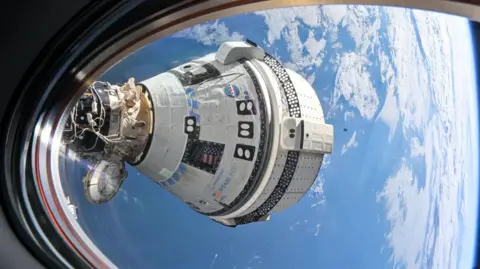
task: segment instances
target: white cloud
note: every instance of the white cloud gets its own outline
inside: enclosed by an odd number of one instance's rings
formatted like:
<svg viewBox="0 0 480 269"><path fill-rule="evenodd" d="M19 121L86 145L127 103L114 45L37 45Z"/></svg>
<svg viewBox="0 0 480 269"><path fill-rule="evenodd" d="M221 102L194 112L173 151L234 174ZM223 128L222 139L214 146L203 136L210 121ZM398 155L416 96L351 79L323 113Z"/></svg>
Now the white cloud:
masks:
<svg viewBox="0 0 480 269"><path fill-rule="evenodd" d="M399 119L399 114L396 95L395 97L394 93L394 89L392 83L387 86L386 100L377 118L381 120L389 127L389 132L388 141L390 142L392 138L395 133L398 123Z"/></svg>
<svg viewBox="0 0 480 269"><path fill-rule="evenodd" d="M328 6L304 6L289 8L269 10L254 13L264 17L269 30L268 29L267 37L268 41L267 44L271 45L276 41L281 39L282 32L288 25L296 22L300 22L311 28L319 28L328 29L329 34L334 38L331 39L335 40L338 29L337 26L342 20L347 12L348 7L340 5L336 6Z"/></svg>
<svg viewBox="0 0 480 269"><path fill-rule="evenodd" d="M344 121L349 121L349 119L353 119L354 117L354 112L352 111L346 111L344 114Z"/></svg>
<svg viewBox="0 0 480 269"><path fill-rule="evenodd" d="M459 183L462 179L463 166L460 160L453 158L457 153L456 146L462 147L449 138L449 134L438 132L441 120L436 114L426 127L425 134L425 154L426 168L425 186L420 188L417 184L417 180L411 169L404 164L395 175L388 179L383 191L379 196L386 200L387 218L390 222L391 230L387 237L389 245L393 250L392 260L395 265L404 264L406 268L456 268L457 255L459 244L459 221L457 212L459 207L458 201ZM426 264L431 260L432 264ZM441 148L447 147L446 151Z"/></svg>
<svg viewBox="0 0 480 269"><path fill-rule="evenodd" d="M288 227L289 231L293 232L302 233L306 233L310 235L310 234L314 236L319 236L320 233L321 223L313 224L315 223L308 222L308 220L299 221L301 220L297 221L296 221L289 226Z"/></svg>
<svg viewBox="0 0 480 269"><path fill-rule="evenodd" d="M315 227L315 229L314 236L318 236L320 232L320 230L321 224L317 224Z"/></svg>
<svg viewBox="0 0 480 269"><path fill-rule="evenodd" d="M329 167L331 163L331 155L327 155L325 156L324 156L322 164L322 167L321 167L323 171Z"/></svg>
<svg viewBox="0 0 480 269"><path fill-rule="evenodd" d="M129 196L126 190L122 188L119 189L119 193L117 193L117 195L121 193L122 195L123 200L128 203L129 201Z"/></svg>
<svg viewBox="0 0 480 269"><path fill-rule="evenodd" d="M321 7L322 10L330 20L331 20L337 25L342 21L345 16L347 12L347 6L343 5L326 5Z"/></svg>
<svg viewBox="0 0 480 269"><path fill-rule="evenodd" d="M355 131L347 143L343 145L341 153L341 155L343 155L351 148L355 148L359 145L358 144L356 140L356 133Z"/></svg>
<svg viewBox="0 0 480 269"><path fill-rule="evenodd" d="M329 34L333 24L319 6L309 6L305 7L299 7L280 9L269 10L257 12L255 14L262 16L268 28L266 46L272 46L278 40L282 38L286 43L290 58L290 61L282 61L285 66L304 75L307 71L311 73L322 64L325 53L326 45L326 38L323 36L316 38L314 29L308 30L308 35L305 41L300 40L299 31L300 25L315 28L322 26L324 28L329 28ZM310 73L308 80L312 83L314 78Z"/></svg>
<svg viewBox="0 0 480 269"><path fill-rule="evenodd" d="M247 263L247 264L245 268L249 268L253 269L254 268L258 268L259 265L260 267L262 263L263 265L263 261L262 257L258 254L253 254L252 256Z"/></svg>
<svg viewBox="0 0 480 269"><path fill-rule="evenodd" d="M387 204L387 218L390 222L392 228L387 237L390 246L395 251L392 255L392 259L395 268L403 263L406 268L419 268L424 266L420 261L416 259L416 255L422 254L422 250L427 230L427 225L429 213L429 195L425 190L417 191L417 182L415 178L412 183L413 175L411 169L404 164L392 177L388 178L387 182L383 191L378 195L378 199L385 199ZM409 208L415 204L416 208Z"/></svg>
<svg viewBox="0 0 480 269"><path fill-rule="evenodd" d="M463 181L472 180L476 182L476 152L472 152L470 144L478 144L471 134L475 132L467 122L472 121L467 107L471 106L470 100L474 94L475 74L463 70L470 70L472 57L456 57L452 59L451 55L461 53L471 54L471 48L467 41L457 44L458 48L452 48L450 44L456 44L459 39L451 37L452 32L461 31L469 32L466 20L442 14L413 11L422 45L418 48L416 33L410 19L410 10L387 8L391 23L388 30L388 40L397 74L394 83L398 91L397 99L402 128L405 137L410 143L410 152L397 172L387 180L383 190L377 197L386 203L387 218L390 222L391 230L386 236L389 246L393 251L391 259L395 267L416 268L466 268L471 265L459 266L464 218L468 210L464 212ZM414 170L407 164L411 157L424 157L426 175L421 186ZM394 112L389 111L389 117L380 115L383 121L390 122L389 126L397 126L396 117L390 117ZM411 135L412 131L422 137L423 145L418 137ZM464 35L462 40L468 40L468 35ZM469 162L474 157L475 164ZM387 74L384 80L389 81Z"/></svg>
<svg viewBox="0 0 480 269"><path fill-rule="evenodd" d="M303 44L306 49L312 57L318 57L323 50L325 49L326 41L325 39L316 40L314 35L314 31L310 29L308 37L304 44Z"/></svg>
<svg viewBox="0 0 480 269"><path fill-rule="evenodd" d="M304 75L315 71L315 69L322 65L328 37L335 43L334 47L338 49L342 44L334 42L337 38L339 24L342 23L348 30L357 45L356 52L362 55L367 52L371 52L373 48L372 44L379 42L378 31L381 23L379 8L375 7L332 6L307 6L301 7L278 9L256 12L255 14L262 16L268 28L266 46L272 46L278 40L282 38L286 43L290 58L289 62L283 61L285 66ZM299 27L314 28L308 30L308 36L305 41L302 41L299 35ZM316 32L318 28L326 30L321 36L316 37ZM335 67L338 63L338 59L332 58L331 61Z"/></svg>
<svg viewBox="0 0 480 269"><path fill-rule="evenodd" d="M325 181L322 170L321 171L314 182L310 189L307 196L315 201L311 204L311 208L319 206L325 203L326 199L324 193L324 188L323 188ZM322 166L323 168L321 169L325 169L327 167Z"/></svg>
<svg viewBox="0 0 480 269"><path fill-rule="evenodd" d="M307 25L312 27L316 27L320 26L321 20L320 8L313 6L309 6L305 7L298 7L278 9L274 9L263 11L255 12L255 14L265 17L265 22L269 29L267 34L268 44L271 45L277 40L280 40L283 29L286 27L297 22L302 21Z"/></svg>
<svg viewBox="0 0 480 269"><path fill-rule="evenodd" d="M287 46L290 55L291 61L289 62L285 62L284 64L293 70L300 72L311 71L311 68L318 67L322 64L326 42L325 39L316 40L314 35L313 30L310 30L306 41L303 44L299 37L298 28L301 22L295 21L287 26L284 35L284 40ZM303 53L305 49L307 53Z"/></svg>
<svg viewBox="0 0 480 269"><path fill-rule="evenodd" d="M316 76L316 74L314 73L310 74L312 75L307 76L307 81L311 84L313 84L315 80Z"/></svg>
<svg viewBox="0 0 480 269"><path fill-rule="evenodd" d="M178 32L172 35L173 37L180 38L186 38L193 39L205 45L218 45L226 41L234 41L243 40L244 36L236 32L230 34L228 29L224 23L217 20L216 21L199 24L187 29Z"/></svg>
<svg viewBox="0 0 480 269"><path fill-rule="evenodd" d="M416 37L414 25L411 23L409 10L397 8L390 8L385 10L393 23L389 25L387 32L388 36L389 47L391 51L393 64L396 68L395 86L398 90L397 95L397 100L399 112L404 124L402 126L405 137L409 131L419 132L426 124L431 107L431 93L427 90L429 87L429 73L426 68L425 62L421 56ZM440 73L436 70L432 70L431 74L431 81L440 81L432 75L434 73L442 78L441 83L446 83L450 86L450 70L448 70L448 74ZM449 55L427 55L426 59L435 60L446 57L442 59L449 62ZM426 33L420 33L422 39L427 35L431 37L433 35ZM437 42L434 47L443 46L443 42ZM393 98L389 101L393 103Z"/></svg>
<svg viewBox="0 0 480 269"><path fill-rule="evenodd" d="M424 147L421 143L418 137L412 137L411 140L410 153L410 157L415 157L424 156L425 152L425 148Z"/></svg>
<svg viewBox="0 0 480 269"><path fill-rule="evenodd" d="M309 206L313 207L311 208L319 206L325 203L326 199L324 194L324 190L323 185L324 187L325 180L323 176L324 171L326 171L330 165L331 161L331 155L325 155L323 159L321 168L319 173L317 177L309 190L307 194L308 197L314 200L312 204Z"/></svg>
<svg viewBox="0 0 480 269"><path fill-rule="evenodd" d="M328 29L328 34L332 36L332 40L336 39L338 29L337 26L341 23L346 27L356 43L359 51L363 53L372 48L371 46L372 42L378 42L378 31L380 24L380 12L378 7L356 6L334 5L328 5L326 6L311 6L277 9L256 12L256 14L264 17L266 24L268 28L266 44L271 46L276 41L281 39L283 33L291 36L295 34L290 31L297 31L292 29L291 25L303 24L310 27ZM312 39L306 41L307 47L313 46L316 49L324 47L324 44L320 44L312 43ZM325 39L323 38L315 41L324 43ZM335 45L340 46L340 42Z"/></svg>
<svg viewBox="0 0 480 269"><path fill-rule="evenodd" d="M386 83L386 99L380 112L378 116L377 120L382 120L389 128L389 132L388 141L391 142L391 140L396 131L399 119L399 115L397 97L395 96L396 82L396 76L389 58L383 50L381 50L379 55L380 63L381 79L382 83Z"/></svg>
<svg viewBox="0 0 480 269"><path fill-rule="evenodd" d="M297 227L300 223L300 221L296 221L296 222L289 226L289 230L292 231L294 231L296 229L296 225Z"/></svg>
<svg viewBox="0 0 480 269"><path fill-rule="evenodd" d="M347 28L350 35L354 40L356 45L356 50L358 54L372 53L374 45L379 43L379 38L378 34L380 27L381 23L380 16L380 11L379 7L371 6L348 6L347 12L342 21L342 25Z"/></svg>
<svg viewBox="0 0 480 269"><path fill-rule="evenodd" d="M335 88L331 106L334 111L339 108L341 96L353 107L357 108L361 116L367 119L371 119L377 110L379 104L379 100L371 81L370 75L366 70L366 66L368 62L367 58L359 55L353 52L346 53L341 57L335 80Z"/></svg>

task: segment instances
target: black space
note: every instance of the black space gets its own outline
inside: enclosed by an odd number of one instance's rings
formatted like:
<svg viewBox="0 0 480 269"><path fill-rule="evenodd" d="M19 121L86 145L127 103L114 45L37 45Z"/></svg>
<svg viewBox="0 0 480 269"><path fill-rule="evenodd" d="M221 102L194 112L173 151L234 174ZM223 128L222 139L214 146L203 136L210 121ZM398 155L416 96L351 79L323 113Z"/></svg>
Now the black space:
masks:
<svg viewBox="0 0 480 269"><path fill-rule="evenodd" d="M475 53L476 77L476 84L477 92L480 88L480 80L479 82L480 74L480 70L479 66L480 64L479 60L480 50L480 23L471 21L470 23L472 31L474 46L475 50L474 55ZM480 268L479 260L480 252L480 230L478 224L479 222L480 224L480 211L477 215L477 237L476 252L475 267L473 268ZM477 95L478 101L476 102L480 102L480 93L478 94ZM480 130L477 131L480 133Z"/></svg>

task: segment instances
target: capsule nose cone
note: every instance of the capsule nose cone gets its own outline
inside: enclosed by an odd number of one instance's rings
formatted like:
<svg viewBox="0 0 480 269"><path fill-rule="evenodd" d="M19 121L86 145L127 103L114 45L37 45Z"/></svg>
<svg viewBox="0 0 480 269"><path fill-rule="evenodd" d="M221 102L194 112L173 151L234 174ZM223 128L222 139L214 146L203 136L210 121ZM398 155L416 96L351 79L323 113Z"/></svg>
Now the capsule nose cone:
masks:
<svg viewBox="0 0 480 269"><path fill-rule="evenodd" d="M127 173L122 162L118 162L109 160L100 160L92 165L83 178L84 194L88 201L95 204L101 204L110 201L118 192L123 182L127 175Z"/></svg>

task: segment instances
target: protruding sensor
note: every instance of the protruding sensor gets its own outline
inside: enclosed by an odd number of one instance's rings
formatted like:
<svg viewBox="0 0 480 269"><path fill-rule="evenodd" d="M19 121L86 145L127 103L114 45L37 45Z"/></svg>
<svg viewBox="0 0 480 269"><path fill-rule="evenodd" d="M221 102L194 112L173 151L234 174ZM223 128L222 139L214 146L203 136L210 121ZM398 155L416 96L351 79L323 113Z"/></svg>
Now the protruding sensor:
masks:
<svg viewBox="0 0 480 269"><path fill-rule="evenodd" d="M198 213L206 215L218 223L232 227L247 223L268 221L271 214L285 210L299 201L315 181L325 155L333 151L333 127L325 122L320 101L310 83L297 73L284 67L280 62L251 41L243 42L224 42L216 53L209 54L147 79L136 84L133 78L123 85L113 85L103 82L95 82L75 107L65 128L65 144L84 158L97 160L86 175L86 196L91 202L100 203L110 200L119 189L125 175L124 162L127 162L180 199Z"/></svg>

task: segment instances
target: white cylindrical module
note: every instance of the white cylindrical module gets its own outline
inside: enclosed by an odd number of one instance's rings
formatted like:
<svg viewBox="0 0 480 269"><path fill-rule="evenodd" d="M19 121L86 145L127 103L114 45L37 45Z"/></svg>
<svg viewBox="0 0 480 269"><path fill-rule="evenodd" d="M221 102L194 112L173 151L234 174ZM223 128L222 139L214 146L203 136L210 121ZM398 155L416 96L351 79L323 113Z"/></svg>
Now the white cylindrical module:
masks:
<svg viewBox="0 0 480 269"><path fill-rule="evenodd" d="M274 58L252 43L244 42L224 42L218 51L141 82L149 94L153 105L154 120L153 133L141 161L135 166L143 173L177 196L198 212L209 216L215 221L230 226L268 219L269 213L276 213L296 203L308 190L313 183L320 168L324 154L332 152L333 136L333 127L324 123L323 113L319 100L310 84L298 74L285 68Z"/></svg>

